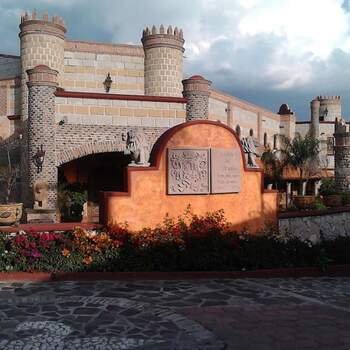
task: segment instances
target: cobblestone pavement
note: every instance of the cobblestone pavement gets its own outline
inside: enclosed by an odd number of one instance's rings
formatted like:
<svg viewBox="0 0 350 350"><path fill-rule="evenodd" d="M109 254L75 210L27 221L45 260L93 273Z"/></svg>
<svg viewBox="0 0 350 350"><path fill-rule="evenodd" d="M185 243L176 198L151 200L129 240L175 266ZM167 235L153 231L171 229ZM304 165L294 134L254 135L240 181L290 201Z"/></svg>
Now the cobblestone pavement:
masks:
<svg viewBox="0 0 350 350"><path fill-rule="evenodd" d="M302 278L298 279L238 279L178 281L109 281L87 282L11 283L0 283L0 349L34 350L53 349L168 349L172 350L219 349L259 350L268 349L319 349L350 349L350 278Z"/></svg>

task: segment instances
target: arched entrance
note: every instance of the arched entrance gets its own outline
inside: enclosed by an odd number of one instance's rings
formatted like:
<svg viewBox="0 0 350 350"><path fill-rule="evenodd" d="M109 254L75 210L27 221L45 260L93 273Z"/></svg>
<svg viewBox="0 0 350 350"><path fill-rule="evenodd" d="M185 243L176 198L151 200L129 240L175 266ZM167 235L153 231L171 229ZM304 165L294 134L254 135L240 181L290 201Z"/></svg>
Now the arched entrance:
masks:
<svg viewBox="0 0 350 350"><path fill-rule="evenodd" d="M121 152L106 152L102 153L92 154L67 162L58 167L59 176L58 181L59 191L76 191L77 195L73 195L77 202L82 202L82 197L86 203L83 209L84 214L82 220L92 222L98 222L98 209L99 195L100 191L119 191L123 192L127 187L126 168L130 161L130 157ZM77 213L69 211L62 210L62 202L61 205L61 214L62 221L78 221ZM80 212L78 203L78 208L74 210ZM83 197L78 193L82 193Z"/></svg>

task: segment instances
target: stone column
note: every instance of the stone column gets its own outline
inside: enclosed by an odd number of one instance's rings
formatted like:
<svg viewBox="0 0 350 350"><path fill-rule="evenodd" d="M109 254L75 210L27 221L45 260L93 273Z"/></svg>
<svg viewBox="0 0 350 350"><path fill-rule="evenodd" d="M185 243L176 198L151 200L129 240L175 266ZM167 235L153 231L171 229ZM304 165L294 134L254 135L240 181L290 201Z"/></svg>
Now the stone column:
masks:
<svg viewBox="0 0 350 350"><path fill-rule="evenodd" d="M317 196L319 195L319 191L321 184L321 180L317 180L319 181L315 181L314 193L316 197Z"/></svg>
<svg viewBox="0 0 350 350"><path fill-rule="evenodd" d="M27 84L29 89L28 102L28 159L29 185L28 192L33 193L34 186L37 190L37 197L33 198L34 202L34 209L56 210L57 204L57 168L55 162L55 98L54 94L57 87L57 78L58 72L44 65L40 65L27 71L29 80ZM41 150L45 152L41 169L38 165L36 158ZM39 196L43 196L41 201Z"/></svg>
<svg viewBox="0 0 350 350"><path fill-rule="evenodd" d="M259 111L258 114L258 118L257 122L258 120L257 131L257 137L260 144L263 144L263 139L262 124L263 122L262 115Z"/></svg>
<svg viewBox="0 0 350 350"><path fill-rule="evenodd" d="M209 119L209 103L210 89L211 81L205 79L201 76L197 75L182 81L184 89L183 91L183 95L188 101L186 105L186 121L196 120L201 119Z"/></svg>
<svg viewBox="0 0 350 350"><path fill-rule="evenodd" d="M315 99L311 101L310 105L311 111L311 118L310 133L313 137L318 138L320 133L319 130L320 109L320 102L317 97Z"/></svg>
<svg viewBox="0 0 350 350"><path fill-rule="evenodd" d="M307 181L303 181L302 184L302 195L305 196L306 195Z"/></svg>
<svg viewBox="0 0 350 350"><path fill-rule="evenodd" d="M287 182L286 193L286 204L288 208L290 204L292 199L292 184L291 182Z"/></svg>
<svg viewBox="0 0 350 350"><path fill-rule="evenodd" d="M344 120L340 119L335 121L335 131L334 135L335 139L335 176L336 188L338 192L343 193L350 193L350 132L348 132Z"/></svg>

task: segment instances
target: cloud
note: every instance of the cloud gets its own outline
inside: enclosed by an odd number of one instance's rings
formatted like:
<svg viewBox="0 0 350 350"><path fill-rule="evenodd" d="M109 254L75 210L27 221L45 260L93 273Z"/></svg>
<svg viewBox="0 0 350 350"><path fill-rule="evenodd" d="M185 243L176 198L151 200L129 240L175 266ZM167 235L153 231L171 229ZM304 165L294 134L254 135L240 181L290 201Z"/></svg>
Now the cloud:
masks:
<svg viewBox="0 0 350 350"><path fill-rule="evenodd" d="M18 53L18 31L19 17L22 12L36 8L40 12L46 12L62 16L67 24L69 38L76 39L140 44L142 29L147 26L164 24L182 27L186 38L185 67L185 74L190 75L199 73L212 80L215 87L276 111L281 103L286 102L295 110L301 119L309 118L309 101L315 96L321 94L339 94L343 96L343 107L344 115L350 115L350 103L347 99L350 93L350 88L347 83L350 79L350 55L349 0L283 0L177 0L98 0L0 0L0 22L1 52Z"/></svg>

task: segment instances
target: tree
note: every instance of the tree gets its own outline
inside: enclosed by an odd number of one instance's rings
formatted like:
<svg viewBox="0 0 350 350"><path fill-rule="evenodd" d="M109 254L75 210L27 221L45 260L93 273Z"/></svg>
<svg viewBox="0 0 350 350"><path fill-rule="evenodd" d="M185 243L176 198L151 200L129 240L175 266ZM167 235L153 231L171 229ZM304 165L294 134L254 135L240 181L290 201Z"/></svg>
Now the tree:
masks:
<svg viewBox="0 0 350 350"><path fill-rule="evenodd" d="M292 141L286 137L282 139L282 146L281 151L284 156L286 164L287 165L299 170L299 179L300 183L299 190L299 195L303 195L303 181L308 181L311 176L315 175L320 172L319 159L318 155L320 151L319 140L314 137L308 133L304 138L298 133Z"/></svg>
<svg viewBox="0 0 350 350"><path fill-rule="evenodd" d="M17 172L16 167L12 164L11 159L10 152L7 148L6 152L6 156L7 164L5 165L0 165L0 183L4 189L4 201L6 205L9 202L11 194L16 182Z"/></svg>
<svg viewBox="0 0 350 350"><path fill-rule="evenodd" d="M283 169L285 168L286 164L285 158L281 152L277 150L272 150L269 148L262 153L261 160L263 161L265 173L271 178L274 184L276 189L278 189L278 185L282 179L283 175Z"/></svg>

